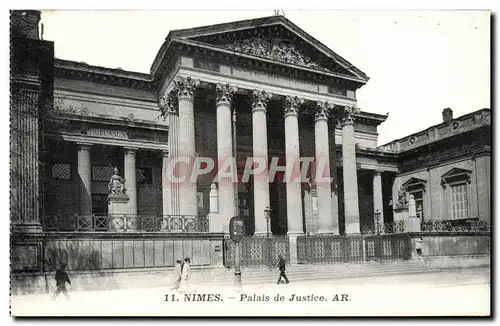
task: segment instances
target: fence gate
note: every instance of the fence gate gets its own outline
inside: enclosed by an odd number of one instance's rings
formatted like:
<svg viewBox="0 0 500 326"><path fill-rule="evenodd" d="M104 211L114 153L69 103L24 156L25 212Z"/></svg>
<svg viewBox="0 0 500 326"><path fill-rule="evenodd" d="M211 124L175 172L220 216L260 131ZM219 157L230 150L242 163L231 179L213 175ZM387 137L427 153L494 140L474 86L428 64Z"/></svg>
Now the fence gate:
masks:
<svg viewBox="0 0 500 326"><path fill-rule="evenodd" d="M261 266L275 266L278 262L278 255L284 256L288 264L290 261L290 254L288 237L284 236L272 236L268 237L252 236L244 237L238 245L240 246L240 261L242 267ZM224 265L227 267L233 267L235 263L235 254L236 244L231 239L227 238L224 241Z"/></svg>
<svg viewBox="0 0 500 326"><path fill-rule="evenodd" d="M411 241L409 236L404 234L386 234L384 235L371 235L365 237L365 245L366 259L367 261L374 260L406 260L411 258Z"/></svg>

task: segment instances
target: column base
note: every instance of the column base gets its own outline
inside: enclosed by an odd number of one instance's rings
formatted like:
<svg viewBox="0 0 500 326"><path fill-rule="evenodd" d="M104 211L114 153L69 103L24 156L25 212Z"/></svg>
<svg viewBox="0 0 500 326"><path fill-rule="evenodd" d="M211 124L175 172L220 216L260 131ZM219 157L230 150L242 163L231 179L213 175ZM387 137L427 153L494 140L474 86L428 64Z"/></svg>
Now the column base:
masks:
<svg viewBox="0 0 500 326"><path fill-rule="evenodd" d="M32 223L26 222L14 222L13 221L11 231L12 229L12 233L39 233L43 232L41 224L38 222L30 222Z"/></svg>
<svg viewBox="0 0 500 326"><path fill-rule="evenodd" d="M355 221L349 222L346 221L345 233L348 234L361 234L360 226L360 222L359 221Z"/></svg>

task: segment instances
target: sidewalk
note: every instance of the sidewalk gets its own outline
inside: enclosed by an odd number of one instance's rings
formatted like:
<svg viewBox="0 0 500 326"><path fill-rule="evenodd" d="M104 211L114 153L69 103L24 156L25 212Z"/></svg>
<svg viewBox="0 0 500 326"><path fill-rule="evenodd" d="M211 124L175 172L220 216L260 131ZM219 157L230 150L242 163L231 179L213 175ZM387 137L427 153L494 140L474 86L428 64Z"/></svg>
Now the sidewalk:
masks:
<svg viewBox="0 0 500 326"><path fill-rule="evenodd" d="M194 284L187 299L183 294L164 287L145 289L128 289L107 291L71 293L71 300L67 301L61 296L55 303L50 299L50 295L37 295L13 297L11 301L13 315L76 316L318 316L371 316L420 315L489 315L490 291L488 268L411 275L368 277L362 279L338 281L293 281L289 284L243 284L242 292L237 293L232 286L216 284L208 285Z"/></svg>

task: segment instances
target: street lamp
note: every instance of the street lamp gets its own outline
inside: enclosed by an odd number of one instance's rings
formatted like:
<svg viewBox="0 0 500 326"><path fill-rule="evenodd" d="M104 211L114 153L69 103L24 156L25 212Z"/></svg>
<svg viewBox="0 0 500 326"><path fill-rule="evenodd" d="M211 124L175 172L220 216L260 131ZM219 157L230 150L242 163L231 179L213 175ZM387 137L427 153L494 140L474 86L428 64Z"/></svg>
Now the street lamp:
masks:
<svg viewBox="0 0 500 326"><path fill-rule="evenodd" d="M267 241L266 250L267 254L268 264L269 269L272 269L271 254L271 249L270 236L269 238L270 232L269 226L271 215L271 209L268 207L266 207L266 208L264 211L265 216L267 225Z"/></svg>
<svg viewBox="0 0 500 326"><path fill-rule="evenodd" d="M267 225L267 236L269 239L269 226L271 215L271 209L268 207L266 207L266 209L264 211L265 216Z"/></svg>
<svg viewBox="0 0 500 326"><path fill-rule="evenodd" d="M376 229L377 227L376 231L377 235L381 233L381 227L380 222L381 222L380 220L381 214L379 210L378 209L375 213Z"/></svg>

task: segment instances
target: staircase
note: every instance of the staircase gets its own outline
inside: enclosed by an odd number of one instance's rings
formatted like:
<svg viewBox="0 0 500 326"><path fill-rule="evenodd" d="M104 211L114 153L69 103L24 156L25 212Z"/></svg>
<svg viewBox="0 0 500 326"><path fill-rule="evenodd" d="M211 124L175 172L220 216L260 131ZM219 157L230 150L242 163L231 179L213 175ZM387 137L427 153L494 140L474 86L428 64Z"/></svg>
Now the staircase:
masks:
<svg viewBox="0 0 500 326"><path fill-rule="evenodd" d="M413 260L354 263L324 264L318 265L297 265L287 266L286 273L288 277L291 281L308 281L326 279L330 280L349 279L363 277L384 276L408 274L433 273L453 269L486 267L490 266L490 255L479 255L477 256L443 257L427 258L424 263L418 260ZM276 268L271 269L267 267L254 267L252 268L242 268L242 282L246 284L265 283L276 282L280 271ZM230 268L209 280L202 280L199 284L211 284L230 285L234 283L234 269Z"/></svg>

